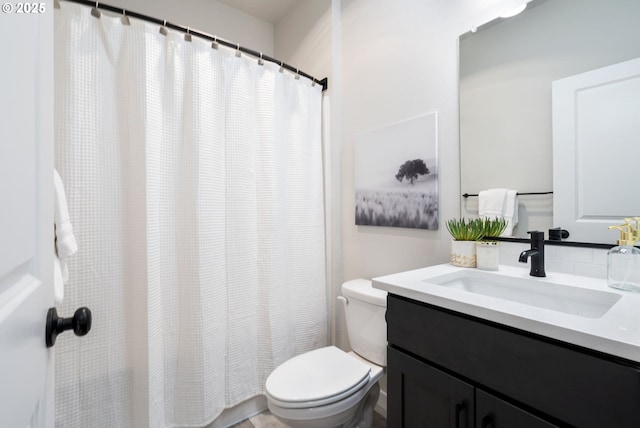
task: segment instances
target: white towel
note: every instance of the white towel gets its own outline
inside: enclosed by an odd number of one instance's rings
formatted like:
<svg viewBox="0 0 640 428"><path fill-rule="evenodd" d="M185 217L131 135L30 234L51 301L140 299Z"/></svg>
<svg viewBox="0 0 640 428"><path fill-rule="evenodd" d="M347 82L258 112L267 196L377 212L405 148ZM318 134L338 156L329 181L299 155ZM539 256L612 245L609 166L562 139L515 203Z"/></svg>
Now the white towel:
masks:
<svg viewBox="0 0 640 428"><path fill-rule="evenodd" d="M505 209L505 201L508 189L488 189L490 190L479 191L478 199L479 216L484 219L487 218L491 219L496 218L503 218Z"/></svg>
<svg viewBox="0 0 640 428"><path fill-rule="evenodd" d="M507 225L501 236L511 236L513 232L513 227L518 223L518 204L517 191L508 189L487 189L489 190L480 191L478 196L479 198L478 204L479 212L479 217L485 219L503 218L507 221Z"/></svg>
<svg viewBox="0 0 640 428"><path fill-rule="evenodd" d="M517 225L518 221L518 198L516 190L508 190L505 199L504 219L507 221L507 225L504 231L500 236L513 236L513 228Z"/></svg>
<svg viewBox="0 0 640 428"><path fill-rule="evenodd" d="M66 259L76 253L77 249L77 243L73 231L69 216L65 190L61 178L54 168L54 200L55 246L56 256L54 264L54 297L56 303L61 303L64 296L64 285L68 283L69 277Z"/></svg>

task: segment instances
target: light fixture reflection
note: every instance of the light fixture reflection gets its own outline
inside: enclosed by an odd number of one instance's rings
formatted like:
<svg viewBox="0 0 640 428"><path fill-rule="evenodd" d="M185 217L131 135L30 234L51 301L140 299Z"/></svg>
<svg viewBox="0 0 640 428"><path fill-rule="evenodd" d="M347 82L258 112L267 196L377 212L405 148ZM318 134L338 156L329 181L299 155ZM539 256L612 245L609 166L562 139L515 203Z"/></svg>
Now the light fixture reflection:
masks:
<svg viewBox="0 0 640 428"><path fill-rule="evenodd" d="M525 10L527 6L527 4L525 3L510 11L506 13L500 15L500 18L509 18L514 16L517 15Z"/></svg>

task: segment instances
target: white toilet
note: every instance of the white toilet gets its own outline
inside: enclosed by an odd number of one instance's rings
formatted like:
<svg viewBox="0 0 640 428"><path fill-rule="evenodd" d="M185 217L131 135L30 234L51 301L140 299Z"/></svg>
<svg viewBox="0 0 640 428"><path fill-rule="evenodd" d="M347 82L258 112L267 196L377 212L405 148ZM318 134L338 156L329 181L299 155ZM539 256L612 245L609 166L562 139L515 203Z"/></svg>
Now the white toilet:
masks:
<svg viewBox="0 0 640 428"><path fill-rule="evenodd" d="M324 428L342 427L355 428L371 427L374 408L378 399L380 389L378 383L383 374L386 363L386 292L373 288L370 281L361 279L345 282L342 286L342 296L338 297L344 304L347 328L351 348L355 351L347 353L333 346L313 350L297 356L282 364L273 371L266 381L266 393L270 412L284 423L293 427Z"/></svg>

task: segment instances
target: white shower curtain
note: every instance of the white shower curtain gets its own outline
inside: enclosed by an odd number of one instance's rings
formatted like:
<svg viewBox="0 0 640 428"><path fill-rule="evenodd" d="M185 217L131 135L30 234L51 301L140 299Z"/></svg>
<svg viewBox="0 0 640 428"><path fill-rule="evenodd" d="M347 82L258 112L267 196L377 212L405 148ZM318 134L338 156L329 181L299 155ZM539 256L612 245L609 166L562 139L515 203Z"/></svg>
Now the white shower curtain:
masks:
<svg viewBox="0 0 640 428"><path fill-rule="evenodd" d="M93 18L88 7L63 2L55 17L56 167L64 180L79 251L69 262L70 280L60 312L67 316L79 306L88 306L93 312L93 329L84 339L63 335L56 344L56 424L60 427L186 427L206 425L225 409L264 392L264 381L274 367L294 355L327 344L327 328L321 135L321 88L287 73L274 64L258 65L256 60L222 47L217 50L200 38L188 43L180 33L159 34L159 26L132 19L129 27L115 17Z"/></svg>

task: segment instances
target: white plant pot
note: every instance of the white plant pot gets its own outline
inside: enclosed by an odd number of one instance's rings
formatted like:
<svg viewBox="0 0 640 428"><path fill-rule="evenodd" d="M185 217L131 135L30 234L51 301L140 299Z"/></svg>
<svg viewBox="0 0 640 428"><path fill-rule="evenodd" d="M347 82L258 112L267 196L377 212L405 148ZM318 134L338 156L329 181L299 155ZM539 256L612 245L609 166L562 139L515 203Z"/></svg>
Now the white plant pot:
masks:
<svg viewBox="0 0 640 428"><path fill-rule="evenodd" d="M477 268L484 270L498 270L499 260L499 242L495 241L478 241L476 244Z"/></svg>
<svg viewBox="0 0 640 428"><path fill-rule="evenodd" d="M460 241L452 240L451 247L451 262L454 266L463 267L476 267L476 241Z"/></svg>

